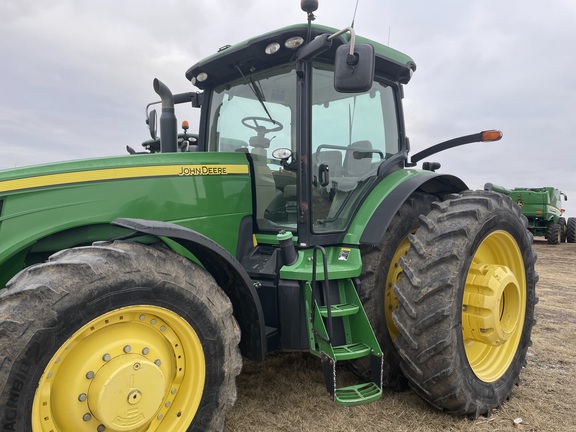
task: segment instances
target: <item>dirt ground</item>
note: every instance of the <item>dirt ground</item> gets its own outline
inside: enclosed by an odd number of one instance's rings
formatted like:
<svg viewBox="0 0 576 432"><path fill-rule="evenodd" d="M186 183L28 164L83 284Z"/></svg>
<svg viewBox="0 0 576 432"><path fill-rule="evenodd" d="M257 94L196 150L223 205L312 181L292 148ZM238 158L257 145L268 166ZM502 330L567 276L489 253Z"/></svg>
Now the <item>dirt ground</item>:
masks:
<svg viewBox="0 0 576 432"><path fill-rule="evenodd" d="M536 310L537 323L533 330L533 346L528 350L527 368L521 373L521 385L514 389L511 399L489 417L472 420L452 417L432 409L411 391L396 393L385 390L383 397L377 402L357 407L343 407L331 402L325 390L319 359L308 354L293 353L272 355L263 364L245 361L243 370L238 379L238 399L234 408L228 415L226 431L330 431L408 431L412 432L453 431L485 432L502 431L536 431L541 432L576 431L576 361L575 348L572 338L576 336L575 280L576 276L576 244L549 245L540 239L535 239L534 248L538 255L537 268L540 278L537 288L539 300Z"/></svg>

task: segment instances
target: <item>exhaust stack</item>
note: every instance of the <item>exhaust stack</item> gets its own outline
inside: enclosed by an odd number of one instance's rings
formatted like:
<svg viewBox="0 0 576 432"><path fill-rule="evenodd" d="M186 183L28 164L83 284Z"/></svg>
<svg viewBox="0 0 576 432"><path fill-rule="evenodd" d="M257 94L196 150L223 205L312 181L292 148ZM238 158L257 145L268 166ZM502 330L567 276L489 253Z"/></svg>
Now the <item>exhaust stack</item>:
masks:
<svg viewBox="0 0 576 432"><path fill-rule="evenodd" d="M160 96L162 103L162 109L160 119L160 150L162 153L177 152L177 121L174 108L174 98L169 88L158 79L154 79L153 86L156 93Z"/></svg>

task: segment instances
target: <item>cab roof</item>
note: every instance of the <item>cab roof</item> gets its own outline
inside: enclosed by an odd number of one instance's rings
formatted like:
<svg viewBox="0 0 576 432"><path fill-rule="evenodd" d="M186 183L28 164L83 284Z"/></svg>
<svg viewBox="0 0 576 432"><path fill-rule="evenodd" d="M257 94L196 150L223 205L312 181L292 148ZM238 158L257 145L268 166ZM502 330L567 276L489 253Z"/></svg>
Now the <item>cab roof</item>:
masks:
<svg viewBox="0 0 576 432"><path fill-rule="evenodd" d="M187 79L192 81L194 85L201 89L212 87L238 79L242 74L247 75L279 65L294 62L298 49L289 49L284 46L284 42L290 38L299 36L306 40L308 31L308 24L299 24L279 29L247 40L232 46L221 47L218 52L202 60L191 67L186 73ZM403 84L408 83L416 66L413 60L408 56L389 47L356 35L356 43L369 43L374 47L376 58L376 75L380 75ZM332 62L337 47L347 42L344 36L335 38L331 48L318 56L317 60ZM311 31L312 39L318 35L328 33L333 34L339 29L313 24ZM274 54L266 54L265 49L271 42L278 42L281 48ZM195 78L201 73L207 74L205 80L201 81Z"/></svg>

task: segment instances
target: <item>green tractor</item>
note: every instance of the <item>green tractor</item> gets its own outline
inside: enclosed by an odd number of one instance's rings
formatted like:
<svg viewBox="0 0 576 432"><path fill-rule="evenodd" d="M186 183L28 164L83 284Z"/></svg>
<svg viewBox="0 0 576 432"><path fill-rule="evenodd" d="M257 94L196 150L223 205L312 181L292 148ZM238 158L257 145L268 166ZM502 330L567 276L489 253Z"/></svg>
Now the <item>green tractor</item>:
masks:
<svg viewBox="0 0 576 432"><path fill-rule="evenodd" d="M552 187L530 188L519 188L509 189L490 183L486 183L484 189L498 192L508 196L521 208L521 213L527 218L529 231L535 236L544 236L549 244L559 244L567 241L571 243L576 242L576 218L567 218L563 217L564 209L562 209L562 200L567 201L567 196L558 189Z"/></svg>
<svg viewBox="0 0 576 432"><path fill-rule="evenodd" d="M185 76L200 90L176 95L157 79L153 83L162 105L157 135L155 111L147 110L151 137L142 153L130 148L130 155L24 167L0 172L0 310L0 420L4 431L223 431L226 414L236 399L235 378L241 372L242 357L259 361L276 351L304 351L319 357L329 396L342 405L356 405L378 400L384 386L400 388L408 384L433 407L454 415L485 416L508 399L524 366L534 320L536 273L531 233L512 199L492 191L470 191L461 179L436 172L440 164L427 162L418 170L415 163L439 151L467 143L500 139L500 131L482 132L446 141L410 157L402 109L403 90L416 68L411 58L379 43L356 36L353 27L340 30L311 23L318 1L301 1L309 22L277 30L222 49L191 67ZM199 134L178 134L175 105L188 104L200 110ZM354 368L358 382L343 387L338 374L342 365Z"/></svg>

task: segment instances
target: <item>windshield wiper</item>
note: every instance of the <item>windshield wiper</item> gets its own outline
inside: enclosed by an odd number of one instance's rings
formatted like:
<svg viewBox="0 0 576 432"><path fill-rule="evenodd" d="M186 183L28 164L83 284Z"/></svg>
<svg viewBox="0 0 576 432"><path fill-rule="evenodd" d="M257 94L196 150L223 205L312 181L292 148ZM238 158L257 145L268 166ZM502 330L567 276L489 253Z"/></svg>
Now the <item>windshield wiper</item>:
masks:
<svg viewBox="0 0 576 432"><path fill-rule="evenodd" d="M278 124L271 116L265 104L265 98L262 91L260 87L257 86L253 79L249 77L250 84L248 85L260 103L266 114L270 120L274 124ZM235 66L243 78L247 78L246 77L237 63Z"/></svg>

